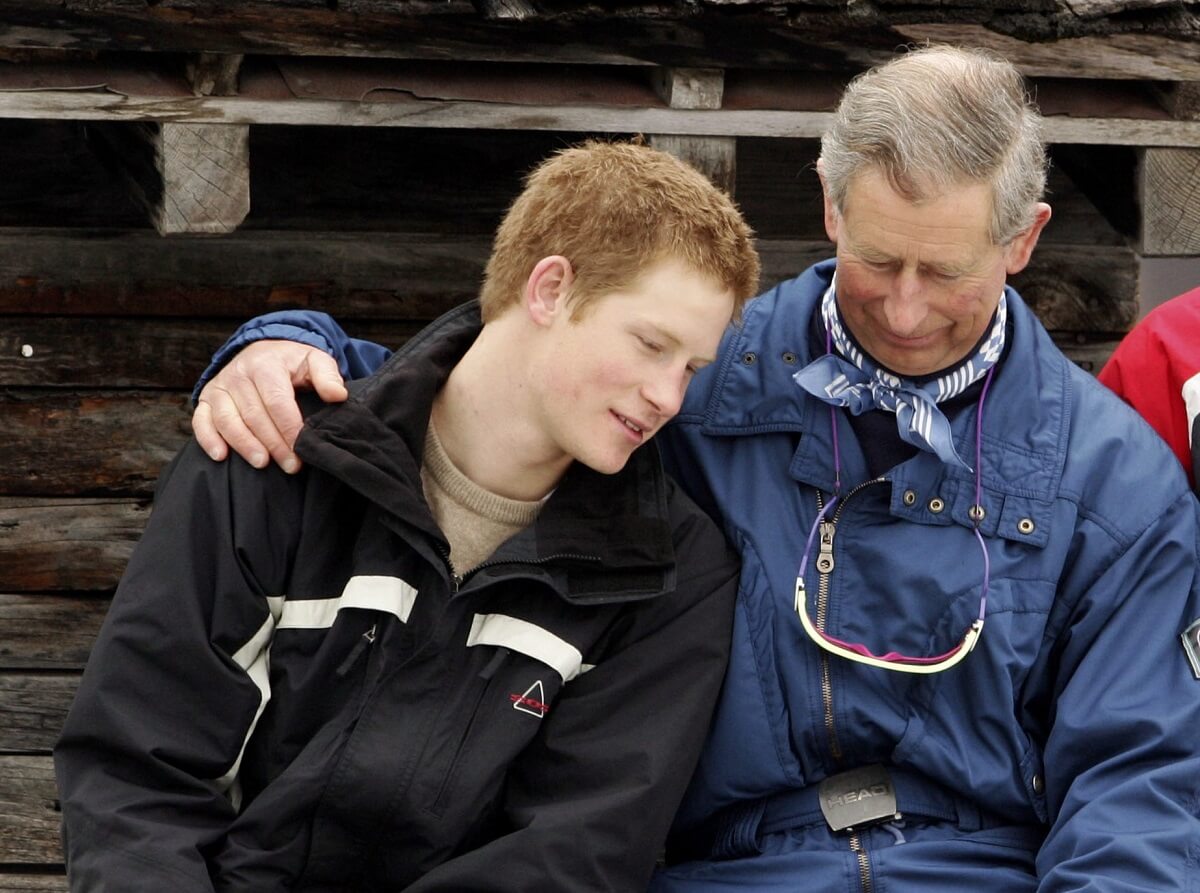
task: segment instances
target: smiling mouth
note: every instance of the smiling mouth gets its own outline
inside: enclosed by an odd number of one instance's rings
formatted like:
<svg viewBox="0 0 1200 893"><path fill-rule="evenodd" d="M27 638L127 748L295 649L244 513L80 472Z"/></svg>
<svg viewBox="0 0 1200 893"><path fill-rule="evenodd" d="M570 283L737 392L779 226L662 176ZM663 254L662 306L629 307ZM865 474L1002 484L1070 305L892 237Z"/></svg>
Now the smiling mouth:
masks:
<svg viewBox="0 0 1200 893"><path fill-rule="evenodd" d="M644 435L646 429L629 418L618 413L613 413L620 422L629 430L639 435Z"/></svg>

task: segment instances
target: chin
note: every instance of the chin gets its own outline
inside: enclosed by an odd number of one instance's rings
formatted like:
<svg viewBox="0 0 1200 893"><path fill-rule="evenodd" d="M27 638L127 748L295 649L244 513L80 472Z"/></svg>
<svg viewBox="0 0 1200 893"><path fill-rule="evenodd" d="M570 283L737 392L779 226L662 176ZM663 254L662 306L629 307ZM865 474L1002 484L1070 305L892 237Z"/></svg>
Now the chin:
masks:
<svg viewBox="0 0 1200 893"><path fill-rule="evenodd" d="M612 475L621 471L627 464L631 454L627 454L623 456L592 457L577 457L577 460L595 472L606 475Z"/></svg>

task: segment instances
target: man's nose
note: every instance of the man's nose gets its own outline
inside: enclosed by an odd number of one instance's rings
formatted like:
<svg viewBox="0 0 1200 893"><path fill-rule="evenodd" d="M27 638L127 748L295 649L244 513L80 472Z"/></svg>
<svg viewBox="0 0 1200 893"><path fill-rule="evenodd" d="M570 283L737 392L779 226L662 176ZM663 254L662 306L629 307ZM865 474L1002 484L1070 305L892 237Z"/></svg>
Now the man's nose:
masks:
<svg viewBox="0 0 1200 893"><path fill-rule="evenodd" d="M927 313L926 303L923 286L919 275L913 272L903 270L896 274L884 305L884 309L888 325L893 333L902 337L916 334Z"/></svg>

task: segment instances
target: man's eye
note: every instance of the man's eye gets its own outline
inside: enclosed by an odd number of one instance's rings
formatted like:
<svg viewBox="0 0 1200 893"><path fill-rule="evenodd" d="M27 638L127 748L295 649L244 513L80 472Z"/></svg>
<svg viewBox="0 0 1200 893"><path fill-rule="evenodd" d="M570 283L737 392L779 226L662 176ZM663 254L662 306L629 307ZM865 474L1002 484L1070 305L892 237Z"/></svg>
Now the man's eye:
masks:
<svg viewBox="0 0 1200 893"><path fill-rule="evenodd" d="M638 339L647 350L653 353L660 353L662 349L660 345L643 337L638 336Z"/></svg>

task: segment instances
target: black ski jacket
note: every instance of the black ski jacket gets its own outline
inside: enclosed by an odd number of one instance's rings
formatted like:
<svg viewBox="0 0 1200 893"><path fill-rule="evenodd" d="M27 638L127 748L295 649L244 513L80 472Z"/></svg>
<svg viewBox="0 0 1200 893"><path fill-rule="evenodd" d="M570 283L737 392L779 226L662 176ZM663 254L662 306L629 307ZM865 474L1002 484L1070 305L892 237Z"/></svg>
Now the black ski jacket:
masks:
<svg viewBox="0 0 1200 893"><path fill-rule="evenodd" d="M728 655L737 563L714 524L664 475L653 443L637 451L622 472L608 477L573 464L535 522L463 579L446 562L449 549L422 496L419 466L433 396L479 330L478 309L465 304L414 338L374 376L354 385L349 402L311 414L296 447L307 467L297 476L253 469L237 459L215 464L192 441L164 472L149 523L122 580L55 751L71 891L80 893L255 891L638 891L643 889L704 738Z"/></svg>

